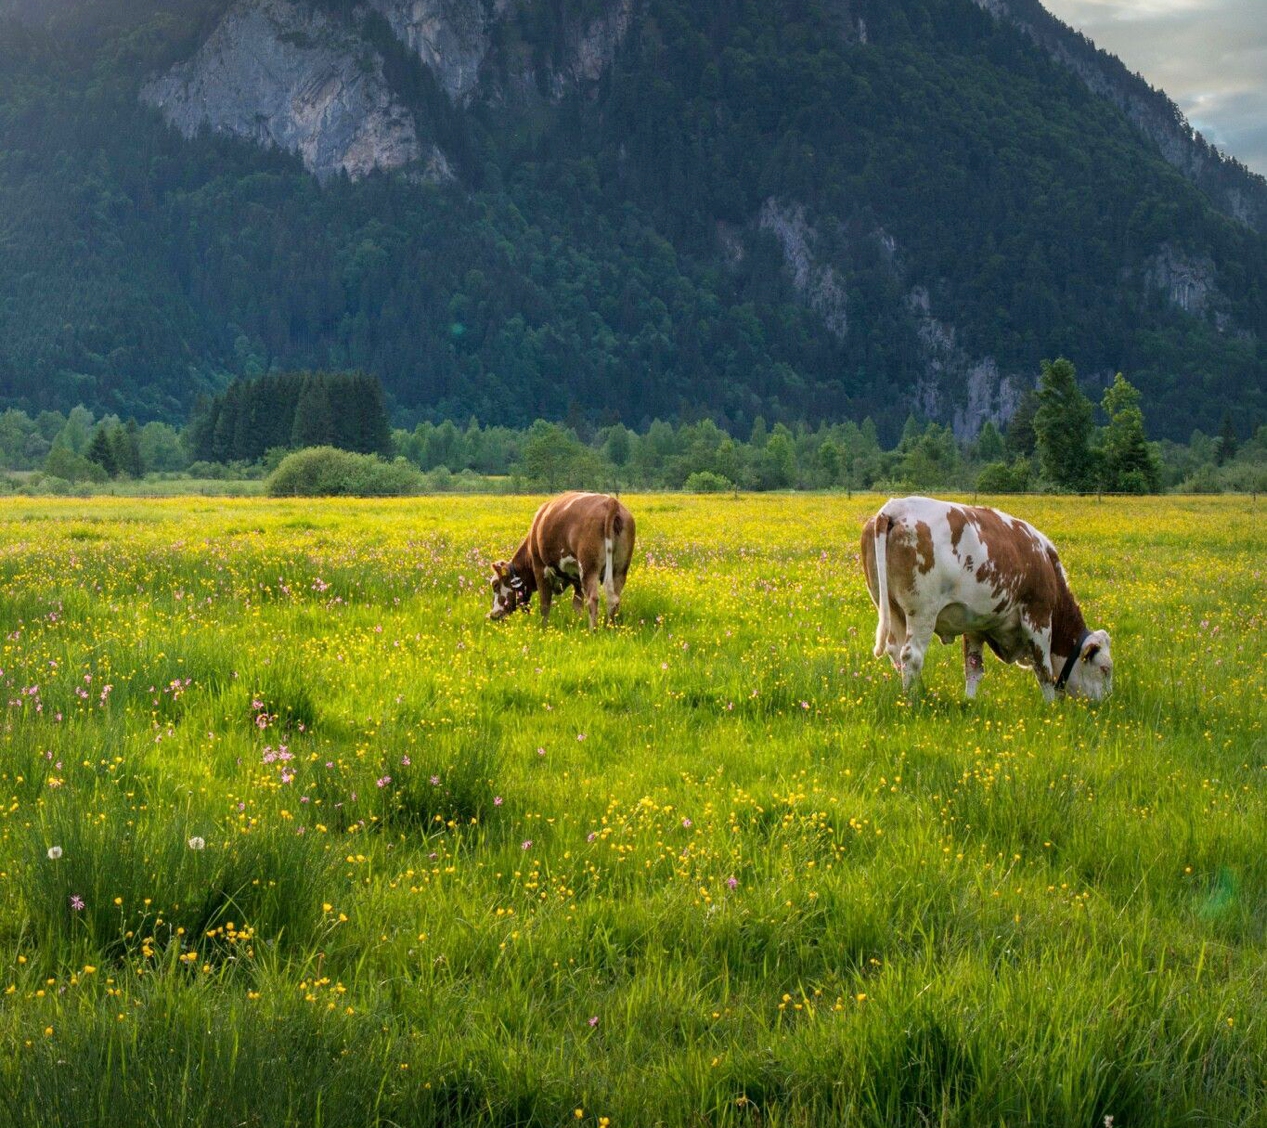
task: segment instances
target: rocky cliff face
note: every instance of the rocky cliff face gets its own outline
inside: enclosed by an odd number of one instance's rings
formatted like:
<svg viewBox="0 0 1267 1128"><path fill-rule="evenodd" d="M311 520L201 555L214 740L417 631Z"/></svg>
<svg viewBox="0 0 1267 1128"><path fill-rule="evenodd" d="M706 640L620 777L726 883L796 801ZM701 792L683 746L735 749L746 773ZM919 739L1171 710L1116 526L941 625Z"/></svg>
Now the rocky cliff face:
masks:
<svg viewBox="0 0 1267 1128"><path fill-rule="evenodd" d="M914 397L914 405L929 418L948 420L957 438L963 441L973 439L988 420L1002 427L1013 415L1028 384L1022 377L1002 374L993 356L974 358L958 343L956 329L932 316L930 296L925 288L916 286L907 295L907 307L915 319L923 367Z"/></svg>
<svg viewBox="0 0 1267 1128"><path fill-rule="evenodd" d="M441 86L455 102L463 102L469 98L479 82L480 71L491 45L490 29L493 23L503 17L512 0L495 0L488 6L481 0L369 0L369 6L385 18L398 38L432 70Z"/></svg>
<svg viewBox="0 0 1267 1128"><path fill-rule="evenodd" d="M382 59L361 31L364 8L345 21L329 18L305 0L237 0L195 56L146 85L141 95L188 137L205 127L301 154L307 168L320 178L343 172L354 178L411 165L431 180L452 176L444 153L420 142L412 114L397 100L385 78ZM366 0L369 9L383 17L401 42L420 57L452 100L462 105L480 98L495 102L543 90L557 101L578 84L594 83L605 70L632 24L635 0L612 0L595 19L565 29L563 50L545 75L538 76L524 58L502 59L495 57L496 25L512 13L517 0Z"/></svg>
<svg viewBox="0 0 1267 1128"><path fill-rule="evenodd" d="M1145 262L1142 277L1146 289L1162 292L1169 304L1195 316L1211 316L1218 331L1231 329L1231 319L1227 311L1228 300L1219 288L1216 268L1210 257L1190 255L1167 243Z"/></svg>
<svg viewBox="0 0 1267 1128"><path fill-rule="evenodd" d="M377 169L392 170L420 161L424 156L411 115L393 96L384 79L381 59L353 36L316 11L285 0L241 0L227 14L195 56L144 87L141 98L154 105L187 137L205 127L300 154L307 168L320 178L343 172L355 178ZM429 152L432 167L442 167L442 159Z"/></svg>
<svg viewBox="0 0 1267 1128"><path fill-rule="evenodd" d="M821 316L827 329L838 338L843 338L848 331L847 295L832 265L820 262L816 250L818 233L807 223L804 206L783 204L770 197L763 205L758 220L759 229L771 232L778 240L782 249L785 263L797 292L805 302Z"/></svg>
<svg viewBox="0 0 1267 1128"><path fill-rule="evenodd" d="M1120 60L1096 48L1093 43L1048 13L1037 0L974 0L976 4L999 20L1006 20L1044 49L1051 57L1077 74L1092 92L1116 105L1138 130L1153 142L1166 161L1204 191L1219 210L1256 230L1267 231L1267 180L1222 154L1191 128L1179 108L1162 93L1152 89L1143 79L1128 72Z"/></svg>
<svg viewBox="0 0 1267 1128"><path fill-rule="evenodd" d="M973 357L958 341L957 329L933 316L928 289L917 285L907 293L906 306L918 342L920 363L909 406L929 417L946 421L962 441L973 439L987 420L1002 426L1012 416L1029 381L1020 375L1002 373L994 357ZM767 199L756 221L756 229L774 234L782 249L785 268L800 299L820 316L826 329L842 341L848 333L847 295L841 280L845 272L822 260L820 234L808 220L804 206ZM869 237L877 240L896 279L902 276L895 239L882 230L874 230ZM717 236L726 259L735 265L744 257L733 232L720 224Z"/></svg>

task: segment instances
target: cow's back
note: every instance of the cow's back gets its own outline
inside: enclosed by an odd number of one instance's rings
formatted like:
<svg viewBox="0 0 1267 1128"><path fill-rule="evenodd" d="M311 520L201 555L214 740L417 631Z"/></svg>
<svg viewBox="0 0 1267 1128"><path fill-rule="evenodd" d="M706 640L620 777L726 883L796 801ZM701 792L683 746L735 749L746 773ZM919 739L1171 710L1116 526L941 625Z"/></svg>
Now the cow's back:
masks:
<svg viewBox="0 0 1267 1128"><path fill-rule="evenodd" d="M618 549L618 568L622 573L627 570L633 544L634 522L627 508L615 498L602 493L568 492L543 504L534 518L530 536L534 552L546 565L553 565L565 556L584 561L604 552L604 538L610 533Z"/></svg>
<svg viewBox="0 0 1267 1128"><path fill-rule="evenodd" d="M888 592L901 606L935 617L943 608L955 605L983 628L993 621L1013 619L1019 607L1038 615L1049 614L1057 595L1059 565L1052 542L1026 522L991 508L956 504L924 497L890 500L868 524L872 536L864 534L863 565L875 599L875 525L887 518L886 575Z"/></svg>

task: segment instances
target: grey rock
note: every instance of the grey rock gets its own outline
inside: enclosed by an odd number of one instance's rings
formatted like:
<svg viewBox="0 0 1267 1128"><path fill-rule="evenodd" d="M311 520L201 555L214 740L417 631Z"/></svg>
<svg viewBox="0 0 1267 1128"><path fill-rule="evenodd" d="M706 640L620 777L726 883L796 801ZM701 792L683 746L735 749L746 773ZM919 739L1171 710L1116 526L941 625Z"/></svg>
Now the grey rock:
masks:
<svg viewBox="0 0 1267 1128"><path fill-rule="evenodd" d="M1209 318L1218 332L1231 334L1239 339L1253 341L1253 334L1234 324L1231 314L1231 302L1219 286L1217 270L1212 260L1206 255L1193 256L1166 242L1146 261L1141 272L1144 285L1147 289L1162 292L1171 305L1193 316Z"/></svg>
<svg viewBox="0 0 1267 1128"><path fill-rule="evenodd" d="M431 69L449 96L456 102L465 102L478 85L482 65L490 47L491 24L509 8L509 0L498 0L488 8L482 0L368 0L369 6L384 17L398 38Z"/></svg>
<svg viewBox="0 0 1267 1128"><path fill-rule="evenodd" d="M758 228L772 232L781 245L785 265L791 274L794 287L811 308L820 314L828 330L839 339L843 339L848 332L847 295L836 271L831 265L819 262L815 251L818 235L806 220L804 205L797 204L781 204L772 197L765 201L758 219Z"/></svg>
<svg viewBox="0 0 1267 1128"><path fill-rule="evenodd" d="M170 123L188 137L205 127L300 154L306 167L320 178L343 172L356 179L376 169L392 170L424 159L412 116L393 96L383 77L381 60L364 42L316 11L285 0L241 0L226 15L195 56L143 87L141 98L159 108ZM431 151L426 156L431 165L444 164L443 156Z"/></svg>
<svg viewBox="0 0 1267 1128"><path fill-rule="evenodd" d="M929 418L947 420L959 441L968 441L976 436L987 420L1002 426L1013 415L1028 384L1023 377L1001 373L993 356L974 358L958 343L956 329L933 317L929 292L918 285L907 294L907 309L915 317L922 361L922 370L913 398L915 406Z"/></svg>

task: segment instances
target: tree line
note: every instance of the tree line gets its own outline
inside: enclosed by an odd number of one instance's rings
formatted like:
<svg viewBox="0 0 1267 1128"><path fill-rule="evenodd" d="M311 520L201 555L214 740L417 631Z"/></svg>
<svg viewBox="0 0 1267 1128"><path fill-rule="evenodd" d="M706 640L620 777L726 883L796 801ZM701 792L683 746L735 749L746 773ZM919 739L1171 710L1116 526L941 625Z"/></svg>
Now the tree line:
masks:
<svg viewBox="0 0 1267 1128"><path fill-rule="evenodd" d="M873 420L770 425L759 415L745 435L736 435L709 418L675 423L657 420L638 432L618 422L596 426L579 417L559 422L539 419L525 428L425 420L410 428L391 429L378 380L355 373L282 373L232 383L222 394L202 400L184 428L108 415L98 419L84 407L30 416L14 408L0 414L0 468L34 473L53 488L152 474L198 478L259 478L275 470L287 452L325 446L393 461L423 473L426 488L639 488L711 491L788 489L975 490L991 493L1042 491L1141 493L1178 488L1208 491L1263 488L1267 469L1267 427L1243 437L1227 416L1217 437L1194 431L1188 443L1147 441L1141 393L1120 373L1096 406L1079 387L1073 364L1062 358L1042 364L1039 381L1003 429L988 421L972 441L961 441L944 425L910 414L895 445L885 445Z"/></svg>
<svg viewBox="0 0 1267 1128"><path fill-rule="evenodd" d="M365 454L392 454L392 434L380 380L360 372L290 372L232 381L222 394L198 401L187 428L187 445L194 459L216 462L256 462L270 450L330 446Z"/></svg>

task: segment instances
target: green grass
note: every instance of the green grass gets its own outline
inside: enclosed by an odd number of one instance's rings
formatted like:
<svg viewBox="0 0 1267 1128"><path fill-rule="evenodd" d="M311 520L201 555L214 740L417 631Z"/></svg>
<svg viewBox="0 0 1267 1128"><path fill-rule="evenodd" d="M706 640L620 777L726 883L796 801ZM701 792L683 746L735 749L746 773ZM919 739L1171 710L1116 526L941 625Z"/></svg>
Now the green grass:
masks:
<svg viewBox="0 0 1267 1128"><path fill-rule="evenodd" d="M1091 626L1112 631L1117 691L1105 704L1045 703L1031 675L990 659L978 701L964 702L958 647L930 651L924 695L908 702L889 664L870 657L875 621L856 560L858 527L882 499L629 497L639 542L618 628L590 635L564 602L545 632L530 615L489 625L486 571L524 535L536 498L437 498L374 502L11 499L0 503L0 674L5 709L0 754L0 1124L497 1125L1081 1125L1267 1123L1267 970L1263 513L1248 499L1026 500L1022 513L1055 539Z"/></svg>

